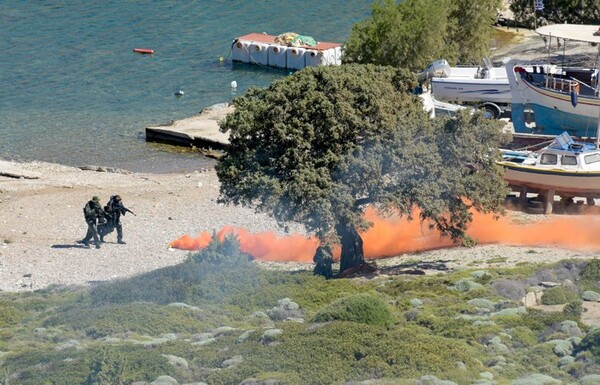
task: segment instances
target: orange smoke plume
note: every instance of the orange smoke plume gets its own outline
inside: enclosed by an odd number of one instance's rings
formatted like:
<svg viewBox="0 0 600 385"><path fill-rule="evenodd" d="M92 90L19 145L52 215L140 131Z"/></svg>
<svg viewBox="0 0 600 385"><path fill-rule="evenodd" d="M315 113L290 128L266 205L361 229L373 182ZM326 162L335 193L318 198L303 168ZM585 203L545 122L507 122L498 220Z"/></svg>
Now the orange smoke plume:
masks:
<svg viewBox="0 0 600 385"><path fill-rule="evenodd" d="M279 236L272 232L251 233L244 229L236 229L232 227L223 227L216 235L218 239L222 241L228 234L235 234L240 242L240 250L251 255L258 260L265 261L285 261L312 262L312 258L319 243L318 239L297 234L285 236ZM199 250L207 246L213 235L207 232L203 232L196 238L191 238L187 234L169 244L170 247L186 250Z"/></svg>
<svg viewBox="0 0 600 385"><path fill-rule="evenodd" d="M482 244L498 243L516 246L555 246L577 249L600 250L600 220L593 216L556 216L548 217L540 216L525 224L516 223L508 216L495 219L491 215L475 212L472 223L467 233ZM396 216L385 218L378 217L375 210L369 209L364 216L374 225L367 231L362 233L364 254L367 259L383 258L408 253L453 246L451 240L418 219L418 211L414 215L415 220L407 221L406 217ZM244 229L235 229L231 227L225 227L216 234L221 241L228 233L237 234L241 250L262 261L284 261L311 262L319 242L317 238L298 235L279 236L272 232L250 233ZM196 239L186 235L170 243L170 247L188 250L198 250L207 246L212 236L209 232L202 232ZM339 257L339 246L334 252L334 256Z"/></svg>

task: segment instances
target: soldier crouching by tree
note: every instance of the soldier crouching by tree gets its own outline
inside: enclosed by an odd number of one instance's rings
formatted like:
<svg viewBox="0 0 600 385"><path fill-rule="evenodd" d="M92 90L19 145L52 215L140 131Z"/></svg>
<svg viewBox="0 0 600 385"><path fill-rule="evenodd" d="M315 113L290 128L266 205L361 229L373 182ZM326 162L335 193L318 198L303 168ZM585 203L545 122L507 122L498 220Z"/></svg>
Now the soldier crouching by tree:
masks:
<svg viewBox="0 0 600 385"><path fill-rule="evenodd" d="M332 266L333 262L333 257L330 245L326 242L325 244L319 245L317 249L313 258L315 265L313 272L317 275L321 275L328 279L332 278L333 276Z"/></svg>
<svg viewBox="0 0 600 385"><path fill-rule="evenodd" d="M96 249L100 249L100 242L98 230L98 225L105 222L105 213L102 207L98 196L94 196L91 200L87 202L83 209L84 216L88 227L86 235L83 240L77 242L83 244L87 247L89 247L89 242L93 237Z"/></svg>
<svg viewBox="0 0 600 385"><path fill-rule="evenodd" d="M130 210L123 205L120 195L115 195L111 196L107 204L104 208L105 214L106 212L107 224L101 229L100 238L101 242L104 242L104 236L110 233L116 229L117 231L117 243L122 244L127 243L123 241L123 234L122 225L120 221L120 217L128 212L129 212L135 216L135 214Z"/></svg>

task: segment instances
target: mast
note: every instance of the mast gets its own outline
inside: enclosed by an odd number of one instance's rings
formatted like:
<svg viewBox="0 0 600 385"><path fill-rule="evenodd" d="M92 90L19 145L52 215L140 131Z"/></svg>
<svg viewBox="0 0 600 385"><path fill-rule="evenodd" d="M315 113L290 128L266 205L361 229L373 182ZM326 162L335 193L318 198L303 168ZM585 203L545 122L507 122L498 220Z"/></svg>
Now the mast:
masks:
<svg viewBox="0 0 600 385"><path fill-rule="evenodd" d="M600 96L600 78L599 80L600 74L600 45L598 45L597 63L596 76L596 96ZM599 112L597 124L596 137L596 148L599 149L600 147L600 105L598 108ZM600 34L600 27L598 31Z"/></svg>

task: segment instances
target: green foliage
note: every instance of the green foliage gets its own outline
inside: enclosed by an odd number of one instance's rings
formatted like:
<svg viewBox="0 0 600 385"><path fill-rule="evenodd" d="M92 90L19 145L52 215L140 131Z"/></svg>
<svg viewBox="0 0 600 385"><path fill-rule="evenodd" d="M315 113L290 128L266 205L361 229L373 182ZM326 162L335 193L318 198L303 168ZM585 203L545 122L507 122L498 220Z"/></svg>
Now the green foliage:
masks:
<svg viewBox="0 0 600 385"><path fill-rule="evenodd" d="M161 375L173 375L177 372L159 352L147 352L140 348L128 346L129 347L104 347L90 352L89 365L89 373L84 383L85 385L116 384L129 384L135 381L150 381Z"/></svg>
<svg viewBox="0 0 600 385"><path fill-rule="evenodd" d="M541 332L567 319L562 312L546 312L535 309L528 308L526 313L517 317L499 317L494 320L505 327L512 327L523 326L535 332Z"/></svg>
<svg viewBox="0 0 600 385"><path fill-rule="evenodd" d="M212 384L223 384L240 383L244 378L257 373L295 373L300 379L300 384L337 384L353 380L364 380L383 377L394 378L412 378L431 373L447 376L476 376L480 367L475 358L473 347L461 342L430 335L424 329L416 328L390 330L379 326L350 322L333 321L316 327L310 327L300 324L285 324L278 344L269 346L256 346L250 342L238 345L236 353L226 352L230 354L241 354L245 359L236 369L237 373L228 373L224 371L215 371L202 381ZM456 361L463 361L469 368L465 371L453 370L456 366ZM200 353L209 360L210 352ZM212 366L201 363L206 367Z"/></svg>
<svg viewBox="0 0 600 385"><path fill-rule="evenodd" d="M358 284L352 280L327 280L320 276L316 276L310 272L300 272L292 274L283 274L275 272L263 272L264 283L255 296L243 298L245 301L254 302L257 307L265 308L273 306L280 298L292 298L305 311L314 313L328 304L334 301L346 296L363 292L372 288L374 285L366 284Z"/></svg>
<svg viewBox="0 0 600 385"><path fill-rule="evenodd" d="M600 328L594 328L583 338L580 344L576 346L574 350L574 354L578 354L584 352L588 352L592 354L596 360L600 360Z"/></svg>
<svg viewBox="0 0 600 385"><path fill-rule="evenodd" d="M583 307L583 302L580 300L574 300L572 301L567 303L563 309L563 313L567 319L575 320L579 320L584 310Z"/></svg>
<svg viewBox="0 0 600 385"><path fill-rule="evenodd" d="M489 45L497 12L501 4L499 0L472 1L466 0L409 0L398 2L391 0L373 2L370 18L355 24L346 45L344 62L368 63L408 68L414 71L421 71L434 60L444 58L453 63L459 62L463 63L478 62L489 53Z"/></svg>
<svg viewBox="0 0 600 385"><path fill-rule="evenodd" d="M440 33L448 28L448 6L450 2L446 0L433 2L425 0L408 0L399 4L392 0L374 1L371 11L371 17L354 25L347 42L343 62L368 63L408 68L412 70L421 70L438 57L447 57L451 60L457 57L456 53L452 51L453 46L446 46L444 39L444 33Z"/></svg>
<svg viewBox="0 0 600 385"><path fill-rule="evenodd" d="M600 281L600 259L592 259L585 265L581 273L581 280L587 283L596 283Z"/></svg>
<svg viewBox="0 0 600 385"><path fill-rule="evenodd" d="M564 289L560 286L556 286L558 287L553 287L545 290L542 296L541 301L543 305L552 305L565 304L567 301L567 297Z"/></svg>
<svg viewBox="0 0 600 385"><path fill-rule="evenodd" d="M240 251L240 244L237 238L234 234L229 234L224 237L223 240L219 240L215 233L210 242L205 248L198 252L191 254L188 259L188 262L201 264L203 263L215 265L232 266L238 266L240 265L247 266L251 265L252 257Z"/></svg>
<svg viewBox="0 0 600 385"><path fill-rule="evenodd" d="M175 374L175 370L160 353L137 346L127 345L129 346L112 346L96 348L81 352L75 352L71 350L58 351L52 347L38 347L5 357L3 367L7 373L18 372L18 384L27 385L52 384L130 384L135 381L150 381L162 374ZM3 378L0 374L0 382Z"/></svg>
<svg viewBox="0 0 600 385"><path fill-rule="evenodd" d="M551 313L530 309L526 313L510 312L503 316L489 315L516 305L482 293L477 297L447 289L454 281L480 275L468 270L437 276L396 276L370 280L326 280L309 272L257 271L251 281L235 276L219 290L221 296L205 297L200 307L176 306L135 302L111 303L93 302L87 290L52 291L2 296L4 305L21 311L31 304L33 309L18 321L1 329L6 339L0 343L1 356L0 383L37 384L53 383L82 384L149 382L164 374L175 377L181 383L239 384L246 379L271 380L290 385L344 383L372 380L383 383L410 384L423 375L433 375L461 384L476 383L481 371L493 371L495 381L501 384L539 372L570 383L587 374L599 372L598 330L591 330L573 354L575 362L565 363L552 351L556 344L543 342L578 334L574 322L564 323L566 319L578 320L577 310ZM307 319L325 321L305 323L275 321L275 328L264 329L271 320L251 315L256 309L266 313L285 296L299 304ZM226 260L209 256L183 263L187 269L199 264L218 276ZM190 280L188 293L212 290L216 282L207 277L199 281ZM522 276L568 272L539 266ZM185 359L190 367L173 366L164 355L173 355ZM514 278L507 269L488 269L492 277ZM265 343L263 336L267 330L279 332L273 343ZM422 301L422 307L413 308L409 302L416 297ZM394 308L388 304L390 297L398 305ZM52 306L44 306L40 298L45 298ZM512 269L518 277L524 269ZM569 339L576 347L578 339ZM227 281L226 274L218 278Z"/></svg>
<svg viewBox="0 0 600 385"><path fill-rule="evenodd" d="M234 100L235 110L221 125L221 130L229 132L231 145L216 167L221 186L221 202L252 206L275 217L280 222L291 220L300 222L320 237L334 233L343 238L345 229L366 229L371 225L362 216L366 206L371 205L384 212L395 210L410 215L415 207L420 207L420 219L432 222L434 226L457 242L467 240L465 231L472 218L469 209L485 212L501 213L506 191L501 169L494 160L499 159L498 146L508 139L500 130L497 122L486 119L480 114L460 114L453 120L430 120L423 110L420 100L408 92L416 84L414 76L403 70L369 65L346 65L307 68L272 84L268 89L251 89L245 95ZM346 249L349 244L342 243L342 266L346 266Z"/></svg>
<svg viewBox="0 0 600 385"><path fill-rule="evenodd" d="M21 311L4 301L0 301L0 328L5 327L12 326L18 324L25 314L25 312Z"/></svg>
<svg viewBox="0 0 600 385"><path fill-rule="evenodd" d="M80 331L84 331L90 338L96 338L128 332L133 332L141 334L158 335L165 333L193 332L201 329L203 325L199 319L197 311L184 308L161 306L149 303L130 303L132 304L116 305L88 308L72 309L68 311L62 311L54 316L49 317L45 322L44 326L65 326Z"/></svg>
<svg viewBox="0 0 600 385"><path fill-rule="evenodd" d="M327 306L315 315L313 322L345 321L363 323L371 325L378 325L386 327L390 327L393 323L394 319L387 304L378 296L371 294L366 293L362 294L358 294L343 298L334 302Z"/></svg>
<svg viewBox="0 0 600 385"><path fill-rule="evenodd" d="M594 24L597 24L600 19L600 0L554 0L551 2L545 1L545 10L535 12L538 19L542 19L552 23ZM518 23L532 28L535 24L533 10L531 1L527 0L512 0L510 8Z"/></svg>

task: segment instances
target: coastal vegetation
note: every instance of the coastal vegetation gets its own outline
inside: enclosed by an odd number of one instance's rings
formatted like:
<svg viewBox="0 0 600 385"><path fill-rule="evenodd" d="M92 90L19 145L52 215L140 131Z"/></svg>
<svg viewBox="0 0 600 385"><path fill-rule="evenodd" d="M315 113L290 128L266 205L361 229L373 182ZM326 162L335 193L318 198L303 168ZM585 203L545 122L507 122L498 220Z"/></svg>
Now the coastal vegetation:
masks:
<svg viewBox="0 0 600 385"><path fill-rule="evenodd" d="M600 376L599 332L581 322L583 293L598 292L600 261L565 261L552 265L526 264L513 268L470 269L429 271L427 275L380 274L371 279L327 280L308 271L266 271L239 250L236 238L229 237L221 242L214 240L207 249L190 255L184 263L119 281L100 284L90 288L54 287L27 293L2 293L0 297L0 384L187 384L403 384L407 385L430 384L444 385L595 384ZM550 287L559 287L570 294L561 300L571 302L533 309L522 306L521 299L530 293L550 293ZM586 306L596 304L587 299Z"/></svg>
<svg viewBox="0 0 600 385"><path fill-rule="evenodd" d="M323 243L341 243L341 272L365 264L360 233L371 225L363 216L366 206L376 208L382 215L396 211L411 218L417 208L419 219L427 222L459 243L470 244L466 230L472 218L470 210L501 213L507 190L500 170L495 161L500 158L497 148L510 139L499 130L498 121L486 119L480 114L461 114L452 119L429 119L419 99L410 93L417 83L413 74L405 70L369 65L344 65L307 68L274 83L266 89L255 88L234 100L235 109L221 125L221 130L230 134L230 146L216 167L220 183L221 202L253 206L258 211L270 214L279 222L295 221L304 224L309 232L317 235Z"/></svg>
<svg viewBox="0 0 600 385"><path fill-rule="evenodd" d="M472 62L479 63L482 57L488 56L498 10L502 7L500 0L471 1L467 0L409 0L398 2L391 0L381 0L373 3L370 17L354 25L347 41L343 60L348 63L377 64L409 69L413 71L421 71L434 60L444 58L452 64L467 64Z"/></svg>
<svg viewBox="0 0 600 385"><path fill-rule="evenodd" d="M520 25L526 25L533 28L536 23L535 18L537 18L538 25L545 22L554 23L595 24L600 23L600 0L561 0L545 1L544 9L534 11L530 0L512 0L510 8L514 15L516 22Z"/></svg>

